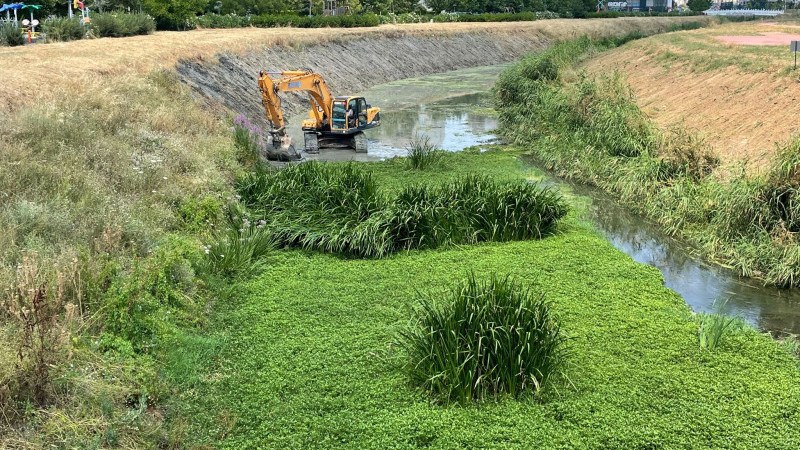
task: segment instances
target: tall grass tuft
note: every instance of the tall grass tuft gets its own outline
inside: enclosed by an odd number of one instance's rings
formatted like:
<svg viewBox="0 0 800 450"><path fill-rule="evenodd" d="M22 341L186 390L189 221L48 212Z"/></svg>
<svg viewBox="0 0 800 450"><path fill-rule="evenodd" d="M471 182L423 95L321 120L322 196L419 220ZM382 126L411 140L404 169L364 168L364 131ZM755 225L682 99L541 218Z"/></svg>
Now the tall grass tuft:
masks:
<svg viewBox="0 0 800 450"><path fill-rule="evenodd" d="M558 221L566 215L567 209L559 195L553 191L528 182L498 183L486 176L467 175L451 182L439 185L425 185L409 187L403 190L390 205L391 213L389 227L396 246L403 249L434 248L450 244L471 244L479 242L539 239L554 232Z"/></svg>
<svg viewBox="0 0 800 450"><path fill-rule="evenodd" d="M699 324L698 337L700 347L704 349L714 349L718 347L726 335L733 330L735 324L737 324L737 317L724 315L724 309L727 302L714 302L714 313L702 313L698 315Z"/></svg>
<svg viewBox="0 0 800 450"><path fill-rule="evenodd" d="M381 193L371 174L352 164L327 164L309 162L278 171L258 169L239 180L237 188L244 204L266 223L278 245L299 247L364 257L382 257L397 251L490 241L502 241L540 238L554 232L558 222L568 210L559 195L548 189L523 181L511 183L498 183L487 177L467 176L449 183L408 187L392 199Z"/></svg>
<svg viewBox="0 0 800 450"><path fill-rule="evenodd" d="M415 322L400 334L400 341L408 355L407 374L411 382L443 403L456 402L463 404L473 401L495 400L505 395L515 398L527 393L540 393L562 375L568 356L567 340L543 295L534 293L508 276L502 277L493 274L485 281L477 280L473 273L467 279L455 287L447 298L441 300L428 296L421 299L417 308Z"/></svg>
<svg viewBox="0 0 800 450"><path fill-rule="evenodd" d="M422 170L435 164L441 160L441 151L436 149L434 145L430 143L429 136L417 135L413 137L407 150L407 161L412 169Z"/></svg>

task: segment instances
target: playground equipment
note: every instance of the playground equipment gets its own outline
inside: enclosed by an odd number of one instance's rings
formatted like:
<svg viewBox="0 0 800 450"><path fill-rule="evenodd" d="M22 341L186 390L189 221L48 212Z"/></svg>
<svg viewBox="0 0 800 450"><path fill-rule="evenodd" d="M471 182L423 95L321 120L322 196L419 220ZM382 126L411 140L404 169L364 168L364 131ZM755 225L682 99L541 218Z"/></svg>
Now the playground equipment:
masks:
<svg viewBox="0 0 800 450"><path fill-rule="evenodd" d="M68 4L68 14L70 18L74 17L74 10L80 10L81 14L81 22L85 24L90 24L89 12L89 8L86 8L83 2L79 0L72 0L67 2Z"/></svg>
<svg viewBox="0 0 800 450"><path fill-rule="evenodd" d="M11 22L10 12L13 11L14 16L13 21L16 24L18 21L17 10L22 8L25 6L24 3L13 3L11 4L3 4L0 8L0 12L6 12L6 21Z"/></svg>

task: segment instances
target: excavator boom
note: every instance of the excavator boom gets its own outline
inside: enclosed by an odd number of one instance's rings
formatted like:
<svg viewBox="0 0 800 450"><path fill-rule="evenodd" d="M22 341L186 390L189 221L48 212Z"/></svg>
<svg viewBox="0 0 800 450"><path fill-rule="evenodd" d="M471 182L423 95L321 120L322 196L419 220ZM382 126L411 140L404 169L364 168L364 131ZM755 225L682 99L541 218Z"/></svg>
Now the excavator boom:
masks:
<svg viewBox="0 0 800 450"><path fill-rule="evenodd" d="M282 71L278 72L262 71L259 76L258 84L261 92L267 117L272 123L275 129L283 128L285 123L279 97L277 92L304 91L309 92L312 114L320 127L325 117L331 117L332 94L321 75L308 71ZM273 80L270 76L281 76L282 78Z"/></svg>

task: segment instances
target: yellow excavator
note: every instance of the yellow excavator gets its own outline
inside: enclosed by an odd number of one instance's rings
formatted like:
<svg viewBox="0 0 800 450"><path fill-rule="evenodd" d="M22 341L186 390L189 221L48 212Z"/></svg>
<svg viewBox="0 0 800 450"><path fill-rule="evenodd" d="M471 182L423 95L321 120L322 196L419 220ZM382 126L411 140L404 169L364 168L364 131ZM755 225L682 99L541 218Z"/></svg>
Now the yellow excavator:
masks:
<svg viewBox="0 0 800 450"><path fill-rule="evenodd" d="M266 143L268 155L289 155L287 159L292 159L298 157L291 138L286 132L286 123L284 119L279 92L300 91L308 91L311 108L307 119L302 121L302 129L304 133L304 150L308 153L318 153L321 147L349 147L360 153L367 153L367 140L363 130L379 126L380 122L380 108L370 106L363 97L349 96L333 97L330 90L321 75L310 70L300 71L263 71L259 73L258 83L266 115L272 126Z"/></svg>

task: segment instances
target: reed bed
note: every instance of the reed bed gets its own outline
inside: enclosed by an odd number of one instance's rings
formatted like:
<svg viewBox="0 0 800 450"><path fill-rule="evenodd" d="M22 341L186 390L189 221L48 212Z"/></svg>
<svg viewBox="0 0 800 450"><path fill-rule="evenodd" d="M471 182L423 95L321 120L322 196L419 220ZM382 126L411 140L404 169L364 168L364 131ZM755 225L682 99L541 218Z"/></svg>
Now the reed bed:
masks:
<svg viewBox="0 0 800 450"><path fill-rule="evenodd" d="M535 293L512 278L499 276L493 273L486 280L480 280L472 273L443 299L427 296L422 297L416 310L416 318L413 324L401 333L401 342L408 354L406 369L410 381L443 403L454 402L465 404L473 401L496 400L503 396L518 397L524 394L541 392L562 375L568 356L567 340L543 295Z"/></svg>
<svg viewBox="0 0 800 450"><path fill-rule="evenodd" d="M559 220L566 215L567 208L561 198L551 190L524 181L499 183L488 177L464 176L449 183L408 187L394 197L384 195L370 173L355 164L328 164L309 162L278 171L258 170L239 180L238 189L243 203L260 220L264 220L268 231L274 236L276 244L365 257L383 257L398 251L491 241L538 239L554 232Z"/></svg>

